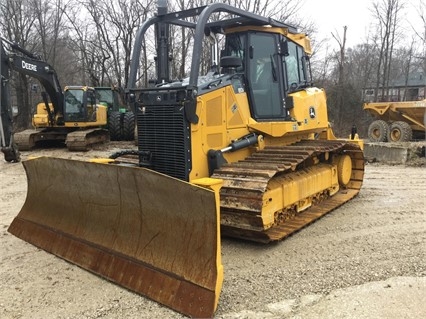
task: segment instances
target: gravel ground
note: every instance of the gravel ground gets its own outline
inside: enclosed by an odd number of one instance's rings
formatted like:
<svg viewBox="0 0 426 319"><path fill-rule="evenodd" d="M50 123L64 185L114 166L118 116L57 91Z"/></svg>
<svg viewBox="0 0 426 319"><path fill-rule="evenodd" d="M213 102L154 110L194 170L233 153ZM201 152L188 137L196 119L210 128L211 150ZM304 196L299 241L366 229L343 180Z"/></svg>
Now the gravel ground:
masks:
<svg viewBox="0 0 426 319"><path fill-rule="evenodd" d="M225 272L224 285L216 314L218 318L426 318L426 217L426 172L423 160L415 162L415 166L366 164L364 184L360 193L355 199L284 241L273 245L262 245L224 238L222 242L222 255ZM0 221L0 318L184 318L180 314L136 294L119 287L16 238L7 232L7 228L22 206L26 195L26 177L21 163L10 164L0 161L1 186ZM110 154L116 145L112 144L108 148L104 147L82 154L70 153L62 148L22 153L23 157L44 154L69 158L82 159Z"/></svg>

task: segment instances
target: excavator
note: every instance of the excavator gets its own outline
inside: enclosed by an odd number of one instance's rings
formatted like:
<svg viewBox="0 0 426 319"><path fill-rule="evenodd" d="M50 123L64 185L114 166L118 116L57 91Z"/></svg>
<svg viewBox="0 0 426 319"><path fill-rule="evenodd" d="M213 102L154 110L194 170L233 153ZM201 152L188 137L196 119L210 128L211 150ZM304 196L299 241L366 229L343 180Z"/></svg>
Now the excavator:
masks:
<svg viewBox="0 0 426 319"><path fill-rule="evenodd" d="M65 141L69 150L74 151L84 151L94 144L109 141L109 132L102 127L107 126L107 108L96 103L96 93L94 88L87 86L66 86L63 92L55 70L38 56L4 38L0 38L2 59L9 69L35 78L40 81L45 90L42 94L43 102L38 103L35 113L32 118L32 124L36 129L30 129L14 133L14 141L21 151L29 150L34 147L37 142L44 141ZM7 44L11 49L8 54L4 48ZM6 77L5 81L10 80Z"/></svg>
<svg viewBox="0 0 426 319"><path fill-rule="evenodd" d="M9 66L6 59L6 54L3 47L1 45L0 50L1 50L0 57L0 73L1 75L0 82L0 142L1 150L4 155L4 159L8 162L20 162L20 153L16 145L13 140L13 113L11 104L10 99L10 85L8 80L9 78Z"/></svg>
<svg viewBox="0 0 426 319"><path fill-rule="evenodd" d="M120 158L79 161L54 158L37 158L23 162L28 178L28 193L23 207L8 229L14 235L57 256L190 317L212 317L216 311L223 282L224 271L221 259L221 235L262 243L278 242L295 233L356 196L361 188L364 172L363 142L354 133L348 138L336 139L328 122L325 90L313 86L309 58L311 51L309 38L293 26L221 3L170 13L164 1L158 1L158 14L143 23L137 32L133 49L128 98L136 112L137 123L138 163L131 165ZM170 79L169 43L170 25L193 29L194 40L189 78L177 81ZM140 89L135 83L138 78L140 55L147 32L154 25L157 54L157 85ZM211 70L205 75L199 75L202 53L207 40L214 47ZM228 13L230 18L211 21L219 13ZM225 43L223 49L219 51L219 42Z"/></svg>

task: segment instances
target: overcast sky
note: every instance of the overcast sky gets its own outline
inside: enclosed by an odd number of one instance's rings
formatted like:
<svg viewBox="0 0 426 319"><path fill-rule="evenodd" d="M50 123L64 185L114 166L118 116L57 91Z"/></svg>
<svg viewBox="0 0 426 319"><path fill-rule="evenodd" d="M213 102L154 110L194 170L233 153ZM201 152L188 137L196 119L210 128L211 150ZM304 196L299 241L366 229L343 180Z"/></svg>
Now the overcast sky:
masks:
<svg viewBox="0 0 426 319"><path fill-rule="evenodd" d="M308 17L315 21L321 38L331 38L331 33L343 35L343 26L347 25L347 48L365 42L371 23L376 23L372 18L371 10L372 4L377 1L369 0L303 0L304 4L301 11ZM425 0L406 0L406 13L403 15L408 18L404 23L405 28L411 32L411 28L408 21L418 29L422 29L422 23L414 6L419 6L420 2ZM330 45L338 47L335 39L330 40ZM411 35L407 38L411 39Z"/></svg>

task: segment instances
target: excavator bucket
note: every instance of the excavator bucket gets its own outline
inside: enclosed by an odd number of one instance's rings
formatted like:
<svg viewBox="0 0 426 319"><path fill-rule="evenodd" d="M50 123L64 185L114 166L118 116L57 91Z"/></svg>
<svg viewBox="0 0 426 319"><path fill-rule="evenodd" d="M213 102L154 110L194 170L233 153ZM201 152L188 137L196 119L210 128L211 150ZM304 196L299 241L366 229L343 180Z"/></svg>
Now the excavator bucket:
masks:
<svg viewBox="0 0 426 319"><path fill-rule="evenodd" d="M21 210L8 229L14 235L32 244L94 273L191 317L212 317L217 305L223 279L220 248L219 185L215 191L185 182L142 168L77 161L55 158L41 157L23 162L28 180L27 198ZM212 184L204 181L199 184Z"/></svg>

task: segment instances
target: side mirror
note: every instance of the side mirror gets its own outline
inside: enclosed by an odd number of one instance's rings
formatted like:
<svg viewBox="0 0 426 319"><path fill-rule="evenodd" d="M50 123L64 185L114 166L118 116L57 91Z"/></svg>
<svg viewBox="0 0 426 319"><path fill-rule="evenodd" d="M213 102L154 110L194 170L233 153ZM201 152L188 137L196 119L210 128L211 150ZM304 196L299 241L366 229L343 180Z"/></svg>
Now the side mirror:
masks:
<svg viewBox="0 0 426 319"><path fill-rule="evenodd" d="M220 65L221 67L226 69L231 68L237 68L242 67L242 59L238 57L232 56L223 56L220 61Z"/></svg>
<svg viewBox="0 0 426 319"><path fill-rule="evenodd" d="M232 56L223 56L220 61L220 65L223 71L223 73L229 74L233 74L237 72L237 69L241 69L242 65L243 67L242 59L238 57Z"/></svg>

